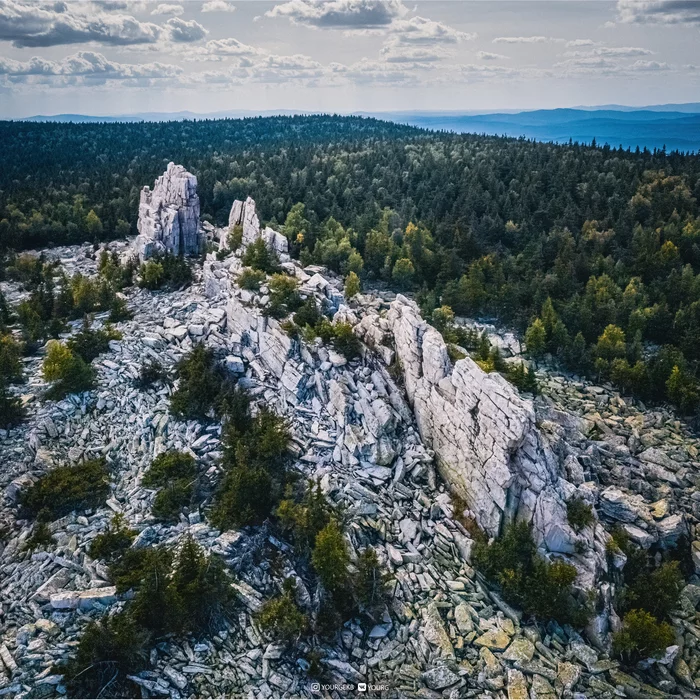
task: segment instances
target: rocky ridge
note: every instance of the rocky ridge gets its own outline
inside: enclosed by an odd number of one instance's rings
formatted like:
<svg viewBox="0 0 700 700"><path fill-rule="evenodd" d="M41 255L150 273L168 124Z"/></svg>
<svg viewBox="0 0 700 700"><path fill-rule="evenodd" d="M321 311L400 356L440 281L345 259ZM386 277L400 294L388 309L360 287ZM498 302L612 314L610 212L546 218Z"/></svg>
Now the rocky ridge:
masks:
<svg viewBox="0 0 700 700"><path fill-rule="evenodd" d="M349 513L351 552L372 545L394 578L392 603L383 620L367 633L352 621L334 643L323 646L325 665L335 683L367 682L386 686L383 696L474 696L551 697L584 693L586 697L692 695L700 671L698 603L700 588L686 586L677 615L678 644L643 676L626 674L607 655L611 617L609 585L600 588L599 611L586 641L570 628L528 626L470 567L471 538L456 517L446 480L467 496L472 514L488 525L518 512L538 516L530 502L545 494L554 504L577 493L595 506L602 520L621 523L641 545L670 545L683 535L697 536L696 461L699 443L669 413L646 411L604 388L543 372L539 377L545 396L533 403L465 359L451 367L438 334L422 322L408 299L378 294L359 297L352 309L344 301L341 281L319 269L283 263L284 271L298 278L302 294L313 295L328 313L352 322L367 346L362 360L350 362L318 341L310 345L291 339L275 320L263 316L267 287L255 293L240 289L234 281L242 266L237 253L220 261L209 255L195 284L183 291L157 294L133 288L127 295L134 319L117 325L124 337L95 361L99 390L60 401L40 403L39 358L27 362L29 421L0 435L1 480L6 496L3 518L10 530L0 557L2 621L0 695L17 696L62 693L61 678L52 674L52 664L69 654L86 622L120 606L102 563L92 561L86 551L114 512L122 512L139 532L136 544L175 542L188 531L209 551L220 553L236 577L240 614L209 640L165 641L152 651L152 669L133 678L149 695L165 697L238 695L261 697L318 695L305 673L304 661L265 641L253 618L262 601L279 590L283 578L294 573L283 543L266 531L221 533L207 525L199 511L184 513L176 526L159 525L149 514L154 492L140 486L140 478L154 456L167 449L189 450L216 480L221 426L178 421L169 414L167 385L140 391L133 386L142 359L151 357L170 367L199 341L211 345L254 396L290 419L296 470L319 480L326 495ZM24 484L54 464L103 454L113 469L112 494L106 506L93 513L71 515L51 524L57 544L48 552L26 552L29 523L13 522L13 501ZM585 560L604 561L605 530L599 524L579 538L588 549L564 554L579 565L582 588L590 588L596 571ZM61 250L67 265L94 273L91 249ZM286 561L284 576L256 562L269 549ZM499 474L492 495L469 470L473 466ZM404 389L388 369L401 359ZM455 438L470 456L463 463L450 445ZM443 409L454 418L447 426L438 419Z"/></svg>

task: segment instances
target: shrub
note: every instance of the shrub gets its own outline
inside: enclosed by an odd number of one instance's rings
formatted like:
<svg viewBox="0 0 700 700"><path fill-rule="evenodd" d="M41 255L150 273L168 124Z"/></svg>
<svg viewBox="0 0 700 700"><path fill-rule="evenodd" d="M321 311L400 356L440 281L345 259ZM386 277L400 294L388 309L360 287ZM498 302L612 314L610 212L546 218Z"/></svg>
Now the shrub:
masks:
<svg viewBox="0 0 700 700"><path fill-rule="evenodd" d="M319 532L329 524L333 511L321 490L320 484L309 482L301 502L297 503L291 496L291 492L287 494L287 498L281 501L276 511L282 530L291 534L295 545L303 552L308 552L313 545Z"/></svg>
<svg viewBox="0 0 700 700"><path fill-rule="evenodd" d="M162 547L145 547L141 548L130 548L124 551L122 555L114 560L109 569L110 577L119 595L131 590L138 590L150 570L169 570L172 563L172 555L170 551Z"/></svg>
<svg viewBox="0 0 700 700"><path fill-rule="evenodd" d="M450 360L453 364L460 360L465 358L467 355L463 352L454 344L449 343L446 348Z"/></svg>
<svg viewBox="0 0 700 700"><path fill-rule="evenodd" d="M322 319L323 317L318 308L315 300L311 295L300 307L296 312L293 318L295 324L301 328L307 327L315 328Z"/></svg>
<svg viewBox="0 0 700 700"><path fill-rule="evenodd" d="M202 420L209 418L225 383L225 372L215 361L213 350L207 348L203 345L198 345L176 365L176 373L179 383L177 390L171 396L171 408L174 415L183 418L192 418Z"/></svg>
<svg viewBox="0 0 700 700"><path fill-rule="evenodd" d="M215 504L211 514L211 522L220 529L226 529L234 525L241 526L260 523L268 516L279 497L288 455L288 449L290 437L288 428L284 419L265 408L261 409L254 419L250 418L246 395L231 393L231 407L235 409L235 415L230 417L226 424L223 439L224 454L223 463L225 475L215 497Z"/></svg>
<svg viewBox="0 0 700 700"><path fill-rule="evenodd" d="M675 642L675 634L672 627L667 622L660 622L651 614L643 610L633 609L624 616L622 629L613 635L613 650L619 656L632 662L652 656L659 656L666 648Z"/></svg>
<svg viewBox="0 0 700 700"><path fill-rule="evenodd" d="M15 340L11 334L0 334L0 381L4 381L8 383L21 381L23 378L22 366L21 362L22 348L20 344Z"/></svg>
<svg viewBox="0 0 700 700"><path fill-rule="evenodd" d="M97 507L103 504L109 493L109 476L103 459L95 459L77 465L58 467L46 473L20 496L21 505L30 515L35 516L43 509L47 509L53 519L62 517L75 510L84 510Z"/></svg>
<svg viewBox="0 0 700 700"><path fill-rule="evenodd" d="M216 502L210 517L212 524L223 531L234 526L239 527L262 523L269 515L274 505L273 484L270 474L265 469L240 465L230 470L225 476L217 495Z"/></svg>
<svg viewBox="0 0 700 700"><path fill-rule="evenodd" d="M177 451L170 451L157 455L145 473L142 480L142 485L148 487L162 487L174 480L183 479L190 481L195 480L197 473L196 462L190 454Z"/></svg>
<svg viewBox="0 0 700 700"><path fill-rule="evenodd" d="M331 520L327 526L317 534L311 558L315 570L324 588L335 597L347 588L349 556L341 528L336 520Z"/></svg>
<svg viewBox="0 0 700 700"><path fill-rule="evenodd" d="M334 325L334 334L332 342L336 350L345 356L349 360L359 357L361 350L361 343L353 331L352 327L349 323L339 322Z"/></svg>
<svg viewBox="0 0 700 700"><path fill-rule="evenodd" d="M258 291L261 284L266 280L266 274L262 271L250 268L244 268L238 276L237 281L240 288L252 291Z"/></svg>
<svg viewBox="0 0 700 700"><path fill-rule="evenodd" d="M247 246L243 259L243 263L246 267L250 267L270 275L279 269L279 262L276 254L268 248L264 240L261 238Z"/></svg>
<svg viewBox="0 0 700 700"><path fill-rule="evenodd" d="M21 422L25 416L25 411L20 398L12 395L9 391L4 380L0 379L0 429L7 429Z"/></svg>
<svg viewBox="0 0 700 700"><path fill-rule="evenodd" d="M522 523L512 523L506 527L502 535L490 544L483 541L477 542L474 548L474 563L486 577L499 584L506 601L520 607L527 613L545 619L553 618L560 622L580 626L584 624L588 613L586 609L573 598L571 586L577 575L574 567L561 561L550 563L538 556L529 525Z"/></svg>
<svg viewBox="0 0 700 700"><path fill-rule="evenodd" d="M156 494L152 507L152 514L156 519L168 522L177 522L184 507L189 505L192 501L193 489L192 483L182 479L179 479L167 484Z"/></svg>
<svg viewBox="0 0 700 700"><path fill-rule="evenodd" d="M95 375L93 368L83 360L81 356L72 352L70 348L60 342L53 340L48 343L47 353L42 368L44 376L47 380L54 383L47 392L47 397L57 399L71 393L76 393L89 390L94 387Z"/></svg>
<svg viewBox="0 0 700 700"><path fill-rule="evenodd" d="M197 476L196 462L192 456L186 453L172 451L161 454L156 457L142 479L142 485L148 487L163 488L158 493L154 501L152 511L154 516L159 519L169 521L177 520L183 508L191 502L194 493Z"/></svg>
<svg viewBox="0 0 700 700"><path fill-rule="evenodd" d="M123 552L129 548L137 532L129 528L126 520L122 514L116 514L107 528L106 531L96 536L93 540L90 547L89 553L92 558L97 560L112 561L123 554Z"/></svg>
<svg viewBox="0 0 700 700"><path fill-rule="evenodd" d="M151 290L155 290L160 289L164 282L165 276L163 265L155 260L151 260L142 264L139 269L139 286Z"/></svg>
<svg viewBox="0 0 700 700"><path fill-rule="evenodd" d="M567 502L567 519L570 526L577 532L579 532L593 523L595 520L592 507L585 502L582 498L575 497Z"/></svg>
<svg viewBox="0 0 700 700"><path fill-rule="evenodd" d="M668 561L652 571L648 567L645 553L640 552L638 557L644 560L639 564L628 556L628 561L623 572L626 584L626 588L623 595L624 607L642 609L661 620L667 617L676 607L680 593L685 583L677 561Z"/></svg>
<svg viewBox="0 0 700 700"><path fill-rule="evenodd" d="M243 234L243 229L242 225L238 224L230 228L228 234L227 243L230 250L233 251L237 250L242 244Z"/></svg>
<svg viewBox="0 0 700 700"><path fill-rule="evenodd" d="M384 587L387 581L387 576L381 569L376 552L373 548L369 547L359 553L356 566L357 571L353 578L353 593L357 604L360 610L373 618L377 617L384 609L386 598Z"/></svg>
<svg viewBox="0 0 700 700"><path fill-rule="evenodd" d="M67 343L67 347L75 354L81 357L86 363L90 363L94 359L103 353L108 352L109 348L109 341L121 337L113 329L109 328L96 330L91 329L88 318L85 317L80 331L73 336Z"/></svg>
<svg viewBox="0 0 700 700"><path fill-rule="evenodd" d="M257 615L258 622L263 631L276 641L287 643L292 643L305 633L308 627L308 619L299 608L294 597L294 581L288 578L285 582L285 589L283 594L267 601Z"/></svg>
<svg viewBox="0 0 700 700"><path fill-rule="evenodd" d="M135 382L136 386L143 389L147 388L158 382L166 382L169 377L168 373L156 359L142 362L138 378Z"/></svg>
<svg viewBox="0 0 700 700"><path fill-rule="evenodd" d="M189 535L184 540L175 556L172 549L161 547L156 548L130 549L111 566L110 574L120 594L133 589L135 594L128 610L135 621L157 637L169 633L185 634L206 632L218 629L223 618L230 610L234 600L230 579L226 573L220 560L214 556L206 556L200 546Z"/></svg>
<svg viewBox="0 0 700 700"><path fill-rule="evenodd" d="M296 279L283 274L274 274L269 283L269 294L270 300L266 312L270 315L276 318L282 318L299 307L301 300L298 291L298 283Z"/></svg>
<svg viewBox="0 0 700 700"><path fill-rule="evenodd" d="M131 697L134 693L133 686L126 676L140 671L147 664L149 636L148 632L138 626L130 615L122 612L89 624L82 636L74 657L65 663L58 666L55 671L63 674L69 697L80 698L115 697Z"/></svg>
<svg viewBox="0 0 700 700"><path fill-rule="evenodd" d="M355 272L351 271L348 275L345 282L345 295L348 300L352 298L361 292L361 286L360 279Z"/></svg>
<svg viewBox="0 0 700 700"><path fill-rule="evenodd" d="M34 526L31 535L27 540L25 544L25 549L32 551L36 549L49 547L55 543L55 539L51 533L48 523L40 519Z"/></svg>
<svg viewBox="0 0 700 700"><path fill-rule="evenodd" d="M130 311L124 298L116 295L115 298L110 307L109 322L116 323L129 320L133 317L133 313Z"/></svg>
<svg viewBox="0 0 700 700"><path fill-rule="evenodd" d="M184 540L177 557L171 580L171 585L181 602L183 613L181 624L185 632L192 633L214 632L218 630L222 621L230 612L235 598L231 585L231 581L224 568L220 559L214 555L206 556L201 547L189 536Z"/></svg>
<svg viewBox="0 0 700 700"><path fill-rule="evenodd" d="M184 626L184 616L185 612L182 601L173 587L170 580L173 559L172 554L169 550L164 550L145 560L147 564L142 570L136 593L129 607L129 612L137 623L157 637L173 632L180 632Z"/></svg>

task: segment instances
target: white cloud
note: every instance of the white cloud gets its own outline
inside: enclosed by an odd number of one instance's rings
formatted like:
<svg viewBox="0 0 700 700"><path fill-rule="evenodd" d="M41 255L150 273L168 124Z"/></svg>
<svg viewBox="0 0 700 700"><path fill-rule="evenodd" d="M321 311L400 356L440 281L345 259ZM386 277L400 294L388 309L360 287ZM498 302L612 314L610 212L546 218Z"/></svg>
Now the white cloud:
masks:
<svg viewBox="0 0 700 700"><path fill-rule="evenodd" d="M566 42L566 47L573 48L579 47L594 46L596 42L590 39L577 39L575 40L571 40Z"/></svg>
<svg viewBox="0 0 700 700"><path fill-rule="evenodd" d="M409 11L400 0L289 0L264 13L268 17L284 17L295 23L320 28L352 30L387 27L396 19L406 15Z"/></svg>
<svg viewBox="0 0 700 700"><path fill-rule="evenodd" d="M380 54L385 61L392 63L420 63L441 61L449 57L452 53L439 46L432 47L412 46L408 46L396 43L390 43L383 47Z"/></svg>
<svg viewBox="0 0 700 700"><path fill-rule="evenodd" d="M617 0L618 21L625 23L683 24L700 24L700 0Z"/></svg>
<svg viewBox="0 0 700 700"><path fill-rule="evenodd" d="M401 43L422 44L447 43L455 43L476 38L476 34L463 32L442 23L418 16L415 16L407 20L402 19L394 21L389 28L389 32L397 37Z"/></svg>
<svg viewBox="0 0 700 700"><path fill-rule="evenodd" d="M502 37L497 37L493 39L492 43L521 44L544 43L553 40L544 36L506 36Z"/></svg>
<svg viewBox="0 0 700 700"><path fill-rule="evenodd" d="M186 43L195 42L201 40L210 32L195 20L184 20L175 16L166 23L170 39L174 42L179 43Z"/></svg>
<svg viewBox="0 0 700 700"><path fill-rule="evenodd" d="M495 60L499 60L508 59L509 57L501 54L484 51L480 50L476 54L479 59L488 61Z"/></svg>
<svg viewBox="0 0 700 700"><path fill-rule="evenodd" d="M216 12L233 12L236 10L236 6L225 0L211 0L203 4L201 8L201 12L205 13Z"/></svg>
<svg viewBox="0 0 700 700"><path fill-rule="evenodd" d="M667 63L647 60L637 60L627 69L634 71L650 71L654 72L659 71L666 71L670 69L670 67Z"/></svg>
<svg viewBox="0 0 700 700"><path fill-rule="evenodd" d="M108 81L148 81L170 79L180 76L184 70L177 66L159 63L125 64L108 60L103 54L89 51L80 51L59 61L53 61L34 56L27 61L22 61L0 58L0 75L8 78L14 82L37 82L60 86L68 84L76 85L87 84L91 85L104 83Z"/></svg>
<svg viewBox="0 0 700 700"><path fill-rule="evenodd" d="M64 5L59 5L59 12L55 9L45 9L37 5L23 4L14 0L3 0L0 4L0 41L11 41L16 47L44 47L68 44L93 42L110 45L125 45L152 44L159 40L162 30L157 24L140 22L131 16L119 14L91 13L81 14L70 10Z"/></svg>
<svg viewBox="0 0 700 700"><path fill-rule="evenodd" d="M187 48L184 58L188 60L203 60L220 61L230 58L249 58L268 55L268 51L245 44L234 38L227 39L210 40L203 46Z"/></svg>
<svg viewBox="0 0 700 700"><path fill-rule="evenodd" d="M182 5L172 4L159 4L156 8L152 10L150 14L153 16L158 15L173 15L177 16L184 13L184 8Z"/></svg>

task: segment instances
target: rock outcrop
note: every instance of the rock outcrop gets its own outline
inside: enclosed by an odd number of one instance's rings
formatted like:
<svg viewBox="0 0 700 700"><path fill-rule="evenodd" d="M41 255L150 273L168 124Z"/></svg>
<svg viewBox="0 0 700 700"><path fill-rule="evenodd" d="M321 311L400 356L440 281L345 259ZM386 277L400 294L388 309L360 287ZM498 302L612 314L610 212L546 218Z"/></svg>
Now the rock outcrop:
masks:
<svg viewBox="0 0 700 700"><path fill-rule="evenodd" d="M182 166L171 162L163 175L156 180L152 191L147 185L141 192L137 227L140 235L135 240L135 249L141 261L158 254L189 255L198 254L200 250L200 207L199 198L196 192L197 179Z"/></svg>
<svg viewBox="0 0 700 700"><path fill-rule="evenodd" d="M155 456L166 450L186 450L196 457L207 490L221 478L221 424L179 420L170 411L166 384L145 387L137 381L143 360L156 360L169 371L199 342L212 349L258 406L266 405L288 419L295 474L318 482L328 500L348 517L347 544L351 558L370 546L392 578L390 603L368 629L351 619L333 640L313 640L329 682L381 684L400 697L615 697L691 697L700 683L700 578L692 576L672 617L679 639L659 661L645 660L630 676L610 656L610 633L621 624L614 609L613 577L594 579L596 561L605 558L606 528L622 527L639 546L670 547L685 535L694 540L692 552L700 573L700 501L697 497L700 443L667 409L648 410L604 387L538 370L539 395L534 403L466 358L453 364L438 333L422 321L413 302L386 292L357 296L349 309L342 297L342 280L318 268L285 261L280 268L300 281L299 292L337 320L349 322L365 343L362 356L349 361L323 341L291 338L276 320L264 316L270 288L264 282L258 291L240 289L235 280L243 267L240 252L208 257L189 288L155 294L137 287L124 290L134 317L116 325L123 336L92 362L99 388L55 402L42 400L41 357L26 359L27 422L0 432L0 491L5 493L0 523L6 533L0 540L0 696L64 697L64 679L50 670L70 656L87 624L123 607L105 562L90 558L91 544L118 511L138 534L133 546L174 545L190 535L207 551L218 554L232 575L239 608L216 632L196 640L171 638L152 650L149 667L129 677L150 697L316 697L308 674L307 647L285 649L264 637L256 620L262 603L281 592L284 580L294 577L299 607L311 618L318 612L319 595L278 532L265 526L220 532L209 523L202 507L184 508L177 522L158 522L151 513L155 492L143 486L142 475ZM600 520L577 536L575 553L560 555L577 564L594 561L580 588L597 591L596 614L583 637L568 625L534 623L515 610L471 567L472 541L447 487L461 494L484 525L520 516L535 522L543 550L567 552L551 522L566 530L563 502L575 494L594 507ZM55 541L43 551L25 551L33 523L18 518L17 500L24 488L53 464L71 464L100 455L105 458L113 474L108 501L92 511L77 511L48 524ZM69 271L97 275L97 260L91 246L48 250ZM24 292L12 281L2 283L8 299L17 304ZM611 568L624 567L625 554L610 550ZM366 694L348 689L349 698Z"/></svg>
<svg viewBox="0 0 700 700"><path fill-rule="evenodd" d="M262 237L269 249L274 251L282 261L289 261L288 252L289 248L287 238L283 235L269 227L261 228L259 218L257 214L255 201L250 196L244 201L234 200L229 217L229 231L233 230L235 226L240 226L242 230L242 245L246 247ZM229 246L228 236L223 235L220 241L220 250L227 250Z"/></svg>
<svg viewBox="0 0 700 700"><path fill-rule="evenodd" d="M415 304L400 295L391 305L387 318L403 373L407 397L412 406L421 436L434 451L439 471L458 495L464 499L480 525L491 536L497 535L503 524L516 518L532 523L539 540L551 552L573 554L577 537L567 522L564 489L561 484L558 462L545 437L535 425L535 413L531 402L521 397L516 389L497 373L487 374L468 356L452 365L442 335L422 319Z"/></svg>

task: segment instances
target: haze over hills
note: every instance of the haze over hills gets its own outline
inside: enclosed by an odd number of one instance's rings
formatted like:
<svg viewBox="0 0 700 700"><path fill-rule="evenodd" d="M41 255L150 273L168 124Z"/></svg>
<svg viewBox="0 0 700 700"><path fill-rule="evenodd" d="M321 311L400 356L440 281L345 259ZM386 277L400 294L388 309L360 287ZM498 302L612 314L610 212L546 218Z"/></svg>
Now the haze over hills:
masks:
<svg viewBox="0 0 700 700"><path fill-rule="evenodd" d="M571 140L589 144L594 138L597 143L628 148L664 148L668 150L700 151L700 102L639 107L616 105L523 111L508 110L499 112L475 111L406 111L362 112L358 114L428 129L450 131L460 133L480 133L530 138L546 142L567 142ZM100 116L75 114L39 115L28 117L22 121L42 122L46 121L83 123L108 122L165 121L192 119L214 119L301 113L294 110L229 110L210 113L180 112L147 112L124 115Z"/></svg>

